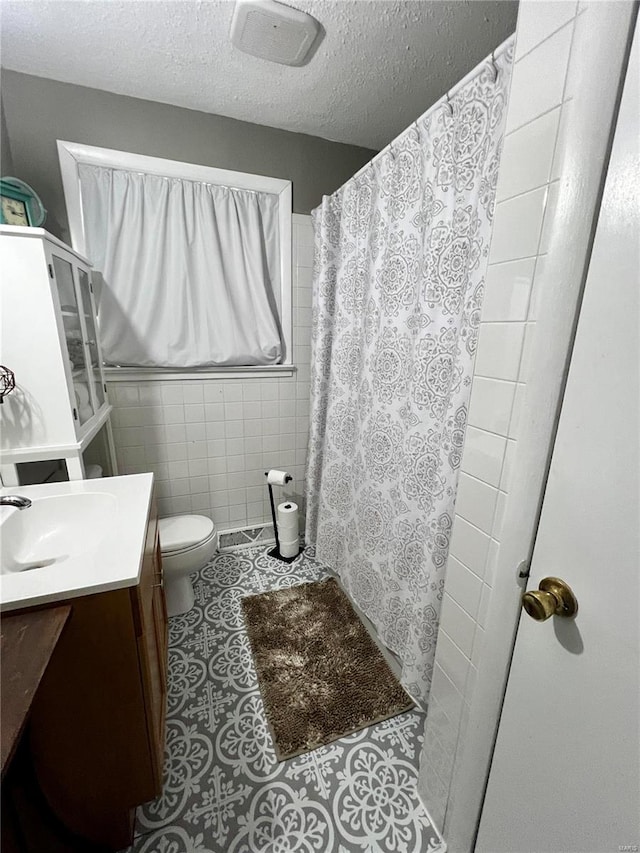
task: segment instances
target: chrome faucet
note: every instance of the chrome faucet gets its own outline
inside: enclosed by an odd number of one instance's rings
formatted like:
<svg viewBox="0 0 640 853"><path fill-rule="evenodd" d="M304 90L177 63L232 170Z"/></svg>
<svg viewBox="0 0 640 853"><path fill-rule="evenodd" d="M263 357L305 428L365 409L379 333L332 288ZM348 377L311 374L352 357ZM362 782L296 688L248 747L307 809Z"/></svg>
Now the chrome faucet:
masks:
<svg viewBox="0 0 640 853"><path fill-rule="evenodd" d="M25 497L17 495L7 495L5 496L0 496L0 506L10 506L21 510L30 507L33 501Z"/></svg>

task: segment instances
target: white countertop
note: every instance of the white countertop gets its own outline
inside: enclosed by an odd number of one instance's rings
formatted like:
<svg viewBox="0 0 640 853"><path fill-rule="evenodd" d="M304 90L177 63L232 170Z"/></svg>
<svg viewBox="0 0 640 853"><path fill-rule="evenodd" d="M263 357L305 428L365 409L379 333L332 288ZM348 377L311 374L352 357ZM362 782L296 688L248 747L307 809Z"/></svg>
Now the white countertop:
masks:
<svg viewBox="0 0 640 853"><path fill-rule="evenodd" d="M134 586L139 582L153 485L153 474L146 473L119 477L0 488L0 495L19 495L30 499L34 506L24 509L0 506L0 550L2 554L2 573L0 577L0 611L4 612L24 607L51 603L84 595ZM79 521L78 540L84 542L78 554L61 554L52 547L56 559L41 567L16 571L11 542L20 534L8 533L3 537L3 527L10 519L15 532L19 523L24 522L25 530L38 519L44 518L44 527L48 526L50 516L60 519L52 525L65 528L67 537L73 535L74 511L67 508L78 507L78 517L84 508L95 506L94 510ZM47 555L47 535L38 539L38 552ZM58 497L78 496L70 500L60 501L53 515L50 510ZM24 515L21 519L11 519L16 512ZM37 510L29 521L26 515Z"/></svg>

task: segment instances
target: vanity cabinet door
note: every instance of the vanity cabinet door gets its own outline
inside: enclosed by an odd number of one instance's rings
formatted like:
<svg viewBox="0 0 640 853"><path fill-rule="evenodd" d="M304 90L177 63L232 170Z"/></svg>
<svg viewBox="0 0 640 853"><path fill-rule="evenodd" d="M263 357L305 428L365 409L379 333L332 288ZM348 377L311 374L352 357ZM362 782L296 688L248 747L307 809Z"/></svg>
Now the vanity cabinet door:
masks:
<svg viewBox="0 0 640 853"><path fill-rule="evenodd" d="M122 589L70 600L72 613L41 683L32 708L30 731L31 754L39 784L53 812L67 829L84 839L118 850L131 844L134 806L156 796L157 788L147 733L146 696L141 679L136 626L129 589Z"/></svg>
<svg viewBox="0 0 640 853"><path fill-rule="evenodd" d="M159 534L157 534L154 567L155 580L153 602L156 643L158 651L162 676L162 682L166 699L166 695L168 672L168 619L164 586L164 582ZM163 717L166 710L166 700L162 703Z"/></svg>
<svg viewBox="0 0 640 853"><path fill-rule="evenodd" d="M167 662L168 628L155 506L148 528L146 544L140 583L132 592L138 616L137 640L146 706L148 735L156 789L154 797L161 793L164 752L167 687Z"/></svg>

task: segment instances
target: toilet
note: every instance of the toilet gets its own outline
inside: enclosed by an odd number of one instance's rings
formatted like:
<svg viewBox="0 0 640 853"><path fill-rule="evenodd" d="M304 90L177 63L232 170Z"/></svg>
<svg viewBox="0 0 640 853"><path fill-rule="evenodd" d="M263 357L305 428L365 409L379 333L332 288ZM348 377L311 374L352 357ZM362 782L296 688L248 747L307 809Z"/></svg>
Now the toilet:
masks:
<svg viewBox="0 0 640 853"><path fill-rule="evenodd" d="M216 553L218 546L218 536L214 523L210 518L200 515L181 515L159 519L159 535L165 586L165 593L168 616L177 616L191 609L194 603L194 592L189 575L204 566Z"/></svg>

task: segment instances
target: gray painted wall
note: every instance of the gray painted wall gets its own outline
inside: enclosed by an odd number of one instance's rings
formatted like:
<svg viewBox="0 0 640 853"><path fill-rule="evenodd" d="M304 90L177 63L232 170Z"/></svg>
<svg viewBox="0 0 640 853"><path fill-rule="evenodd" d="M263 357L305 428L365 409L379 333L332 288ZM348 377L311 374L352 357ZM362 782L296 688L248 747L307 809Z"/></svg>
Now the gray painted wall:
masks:
<svg viewBox="0 0 640 853"><path fill-rule="evenodd" d="M0 176L13 176L13 161L11 153L10 144L5 118L4 105L0 100Z"/></svg>
<svg viewBox="0 0 640 853"><path fill-rule="evenodd" d="M69 239L65 206L55 139L60 139L204 165L288 179L293 182L293 211L308 214L321 200L323 194L329 194L338 188L374 155L374 151L219 116L50 80L2 69L2 94L15 176L25 180L39 193L48 212L46 228L64 241Z"/></svg>

